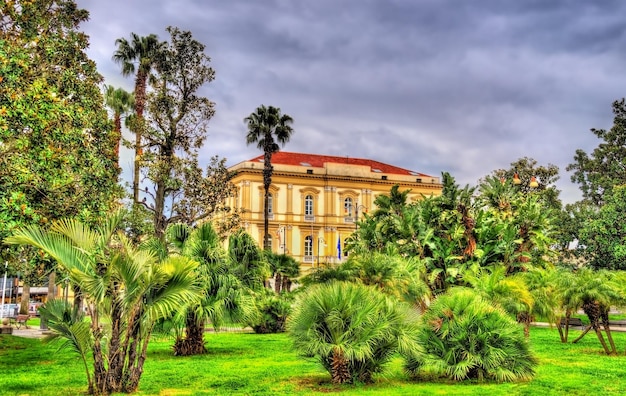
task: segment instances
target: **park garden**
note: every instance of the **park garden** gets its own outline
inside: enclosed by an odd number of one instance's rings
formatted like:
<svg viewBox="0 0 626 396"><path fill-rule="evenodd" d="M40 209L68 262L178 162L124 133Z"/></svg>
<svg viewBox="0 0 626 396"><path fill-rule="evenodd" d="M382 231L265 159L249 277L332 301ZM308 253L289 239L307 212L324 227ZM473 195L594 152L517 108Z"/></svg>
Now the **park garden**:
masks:
<svg viewBox="0 0 626 396"><path fill-rule="evenodd" d="M136 78L133 93L103 84L95 64L84 54L89 40L78 28L89 14L68 0L37 0L1 3L0 50L0 250L9 272L22 274L26 306L29 285L45 279L52 285L60 278L73 290L72 299L51 299L39 309L49 342L4 335L0 339L0 392L10 394L304 394L332 392L386 394L552 394L626 391L622 380L626 336L616 331L626 299L624 214L626 206L623 141L626 134L626 101L613 102L614 124L610 130L591 130L602 141L591 154L577 150L569 167L585 198L576 204L562 205L555 184L559 168L524 157L486 175L474 186L459 186L451 174L442 173L442 194L408 202L408 192L397 186L375 199L375 209L362 215L345 248L349 258L337 265L322 265L304 274L295 258L268 250L268 193L272 178L271 158L294 134L293 119L277 107L262 105L244 119L248 133L241 139L264 152L265 239L262 247L241 227L238 209L224 205L236 192L223 158L213 157L203 169L198 158L215 105L197 92L216 77L203 46L190 32L168 26L166 42L154 35L119 38L113 59L120 64L122 74ZM119 179L119 145L134 149L134 176L128 193ZM122 119L135 138L132 142L121 138Z"/></svg>

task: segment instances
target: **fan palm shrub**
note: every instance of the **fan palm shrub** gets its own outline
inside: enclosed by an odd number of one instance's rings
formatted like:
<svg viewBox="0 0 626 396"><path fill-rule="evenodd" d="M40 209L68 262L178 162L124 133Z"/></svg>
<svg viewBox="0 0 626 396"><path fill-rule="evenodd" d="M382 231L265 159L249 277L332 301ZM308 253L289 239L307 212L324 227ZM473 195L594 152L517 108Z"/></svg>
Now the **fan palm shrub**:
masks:
<svg viewBox="0 0 626 396"><path fill-rule="evenodd" d="M521 326L502 309L473 290L459 287L451 289L446 293L438 297L422 317L422 325L418 333L419 353L407 356L406 370L415 377L422 371L434 372L456 381L469 380L487 380L504 381L527 380L532 378L537 361L531 352Z"/></svg>
<svg viewBox="0 0 626 396"><path fill-rule="evenodd" d="M333 282L312 286L298 297L294 311L288 322L288 330L293 339L296 350L304 356L315 357L330 374L333 383L371 382L373 374L381 372L386 364L397 351L408 354L417 347L415 336L417 329L417 314L407 306L391 298L376 288L357 283Z"/></svg>
<svg viewBox="0 0 626 396"><path fill-rule="evenodd" d="M92 228L76 220L61 220L53 223L49 229L33 226L18 230L4 242L11 244L29 245L40 249L55 260L60 270L67 272L72 286L82 297L90 317L89 334L85 334L84 326L73 326L79 317L56 315L57 319L50 318L56 335L69 340L68 345L75 349L78 342L82 340L87 343L81 346L81 351L91 347L89 356L93 359L93 374L88 376L90 394L105 395L118 392L130 393L137 390L147 356L147 347L156 322L169 316L180 307L198 298L198 290L194 274L197 262L184 257L171 257L162 261L151 251L137 249L119 228L123 215L122 211L110 216L100 228ZM59 317L68 323L65 327L58 327L55 323Z"/></svg>
<svg viewBox="0 0 626 396"><path fill-rule="evenodd" d="M284 332L286 329L286 321L292 310L292 306L294 298L294 293L278 293L266 288L258 292L253 293L253 297L251 301L253 309L246 322L248 326L252 327L255 333L263 334Z"/></svg>

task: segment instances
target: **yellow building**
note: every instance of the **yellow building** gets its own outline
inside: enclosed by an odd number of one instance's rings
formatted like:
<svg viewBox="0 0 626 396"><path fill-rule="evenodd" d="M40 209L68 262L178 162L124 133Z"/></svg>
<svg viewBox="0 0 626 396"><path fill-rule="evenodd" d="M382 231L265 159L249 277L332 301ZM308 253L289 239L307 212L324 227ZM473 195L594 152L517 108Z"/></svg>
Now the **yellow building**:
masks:
<svg viewBox="0 0 626 396"><path fill-rule="evenodd" d="M440 194L442 188L439 178L367 159L286 152L277 152L272 157L273 172L269 204L269 228L272 251L291 255L300 262L303 270L309 269L322 263L337 263L343 260L345 239L355 230L357 220L362 214L375 209L374 201L378 195L389 194L392 186L399 185L401 191L410 190L409 201L421 198L422 194L427 196ZM243 209L242 222L245 229L259 244L263 246L264 220L263 154L228 168L236 173L233 182L238 189L238 194L229 205Z"/></svg>

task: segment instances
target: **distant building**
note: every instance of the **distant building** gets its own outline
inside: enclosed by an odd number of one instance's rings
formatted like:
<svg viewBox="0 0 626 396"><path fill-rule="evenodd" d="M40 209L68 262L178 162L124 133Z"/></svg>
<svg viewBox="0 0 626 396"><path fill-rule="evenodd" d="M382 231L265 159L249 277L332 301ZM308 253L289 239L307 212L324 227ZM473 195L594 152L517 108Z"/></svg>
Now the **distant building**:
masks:
<svg viewBox="0 0 626 396"><path fill-rule="evenodd" d="M439 178L368 159L285 152L277 152L272 157L273 172L269 204L269 230L273 252L290 254L301 263L303 271L323 263L337 263L345 258L345 239L355 230L356 220L362 217L362 213L375 209L374 200L380 194L388 195L393 185L399 185L400 191L411 190L408 200L417 200L423 196L440 195L442 187ZM231 199L230 206L244 209L242 224L250 235L263 247L264 218L263 155L259 156L232 166L229 170L238 172L232 181L238 189L237 197Z"/></svg>

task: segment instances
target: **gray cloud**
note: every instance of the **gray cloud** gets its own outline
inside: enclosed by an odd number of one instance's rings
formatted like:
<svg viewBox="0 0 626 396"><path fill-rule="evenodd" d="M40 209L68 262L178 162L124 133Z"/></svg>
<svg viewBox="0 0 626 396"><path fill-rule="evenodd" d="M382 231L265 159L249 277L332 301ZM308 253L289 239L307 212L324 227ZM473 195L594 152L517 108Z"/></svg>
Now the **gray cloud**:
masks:
<svg viewBox="0 0 626 396"><path fill-rule="evenodd" d="M192 32L204 45L218 76L202 92L218 104L203 154L207 158L217 153L233 164L258 154L256 147L246 147L243 118L261 104L277 106L294 118L296 133L285 150L369 158L437 176L443 171L450 171L460 184L474 184L479 178L526 155L544 164L553 163L561 168L560 187L567 202L580 198L576 186L570 184L565 168L578 147L590 151L598 144L588 128L612 126L611 101L625 96L626 32L626 3L619 1L591 2L551 1L458 1L302 0L228 1L186 0L182 1L148 0L97 2L78 0L79 5L91 11L91 20L82 27L91 37L90 53L108 83L132 89L132 78L123 78L111 59L116 38L128 37L131 32L167 37L165 26L173 25Z"/></svg>

